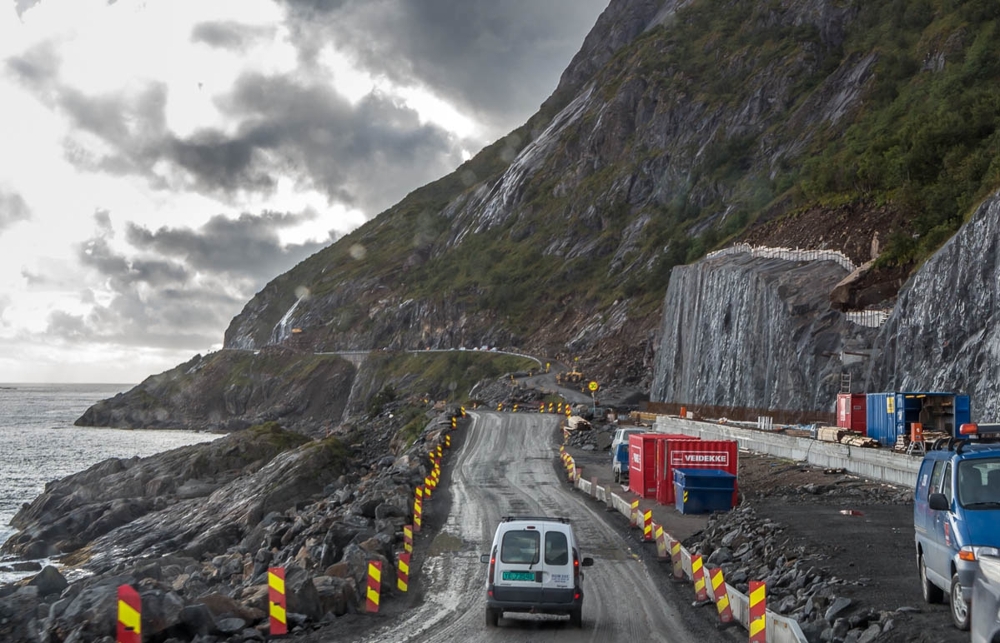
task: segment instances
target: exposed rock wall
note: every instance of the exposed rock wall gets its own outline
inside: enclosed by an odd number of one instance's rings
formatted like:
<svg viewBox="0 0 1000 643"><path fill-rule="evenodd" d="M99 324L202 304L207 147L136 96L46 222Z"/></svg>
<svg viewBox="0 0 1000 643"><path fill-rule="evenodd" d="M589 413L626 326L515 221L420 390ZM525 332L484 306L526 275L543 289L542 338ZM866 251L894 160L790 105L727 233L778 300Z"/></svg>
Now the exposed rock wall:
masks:
<svg viewBox="0 0 1000 643"><path fill-rule="evenodd" d="M941 390L967 393L971 396L973 420L997 421L1000 416L1000 283L1000 195L995 194L982 204L970 221L929 260L901 291L896 305L877 338L876 347L881 355L871 365L867 385L869 391L918 391Z"/></svg>
<svg viewBox="0 0 1000 643"><path fill-rule="evenodd" d="M854 352L868 342L875 331L849 323L843 314L830 308L829 293L847 272L832 261L795 262L778 259L758 259L741 253L702 261L674 269L664 303L664 313L650 396L652 401L759 408L832 411L840 385L841 374L861 367L842 362L843 351Z"/></svg>

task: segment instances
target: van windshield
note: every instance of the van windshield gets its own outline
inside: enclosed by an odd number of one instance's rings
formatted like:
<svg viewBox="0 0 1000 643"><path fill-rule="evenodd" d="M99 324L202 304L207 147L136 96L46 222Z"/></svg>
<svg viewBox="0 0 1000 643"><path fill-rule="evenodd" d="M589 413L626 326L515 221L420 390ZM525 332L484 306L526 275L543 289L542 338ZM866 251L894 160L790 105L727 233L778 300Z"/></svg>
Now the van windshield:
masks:
<svg viewBox="0 0 1000 643"><path fill-rule="evenodd" d="M959 503L965 508L978 509L993 509L1000 508L1000 458L966 460L959 462L957 483Z"/></svg>

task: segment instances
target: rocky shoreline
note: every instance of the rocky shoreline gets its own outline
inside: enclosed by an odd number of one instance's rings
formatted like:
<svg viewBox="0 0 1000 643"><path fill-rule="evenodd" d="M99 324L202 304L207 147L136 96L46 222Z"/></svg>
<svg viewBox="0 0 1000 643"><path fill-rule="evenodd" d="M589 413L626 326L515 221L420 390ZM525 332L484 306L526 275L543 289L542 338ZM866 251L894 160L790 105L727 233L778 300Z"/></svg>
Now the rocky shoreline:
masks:
<svg viewBox="0 0 1000 643"><path fill-rule="evenodd" d="M454 406L432 415L411 445L400 444L392 429L311 439L270 424L234 433L207 444L185 447L144 459L108 460L80 473L47 485L45 492L19 512L12 523L21 530L3 545L3 552L23 557L60 556L66 576L51 565L29 580L0 587L0 639L8 643L114 641L118 585L129 584L141 592L144 642L192 641L207 643L261 641L267 631L267 567L285 567L289 627L293 631L333 625L338 617L362 610L369 561L380 561L390 571L403 544L403 525L410 523L414 491L430 472L428 453L443 443L459 410ZM383 589L395 586L393 573L383 574ZM69 569L82 578L68 583Z"/></svg>

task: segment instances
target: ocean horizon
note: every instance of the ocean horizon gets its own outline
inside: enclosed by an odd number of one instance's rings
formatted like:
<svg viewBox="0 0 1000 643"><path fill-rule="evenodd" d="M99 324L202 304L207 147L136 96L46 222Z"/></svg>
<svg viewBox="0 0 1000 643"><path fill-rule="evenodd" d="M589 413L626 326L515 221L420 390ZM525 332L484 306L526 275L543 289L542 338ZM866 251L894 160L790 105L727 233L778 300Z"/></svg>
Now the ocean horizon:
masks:
<svg viewBox="0 0 1000 643"><path fill-rule="evenodd" d="M60 384L46 383L0 383L0 439L3 443L5 455L0 460L0 544L17 532L9 523L21 506L32 501L44 491L45 484L83 470L109 458L145 457L186 445L217 439L219 434L178 430L119 429L102 427L78 427L73 424L94 403L130 389L135 384L81 383ZM0 556L0 583L9 582L26 575L4 570L10 560Z"/></svg>

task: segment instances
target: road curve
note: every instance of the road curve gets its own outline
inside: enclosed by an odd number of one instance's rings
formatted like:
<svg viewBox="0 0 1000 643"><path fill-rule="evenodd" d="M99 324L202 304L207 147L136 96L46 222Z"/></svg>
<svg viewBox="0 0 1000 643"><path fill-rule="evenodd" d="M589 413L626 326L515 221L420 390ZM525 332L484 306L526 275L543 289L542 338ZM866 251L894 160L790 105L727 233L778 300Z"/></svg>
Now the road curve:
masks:
<svg viewBox="0 0 1000 643"><path fill-rule="evenodd" d="M452 510L417 571L425 598L418 606L356 640L374 643L388 641L452 642L509 641L511 636L539 641L616 641L634 640L685 643L706 640L704 634L689 634L676 606L669 603L657 589L644 564L629 554L629 543L602 517L603 510L573 491L558 478L554 462L558 457L553 438L560 418L553 415L473 412L462 447L449 457L455 458L451 478ZM500 516L518 514L570 516L583 554L594 557L595 565L586 571L582 631L569 626L564 617L517 615L501 619L499 628L485 627L485 569L478 556L487 551Z"/></svg>

